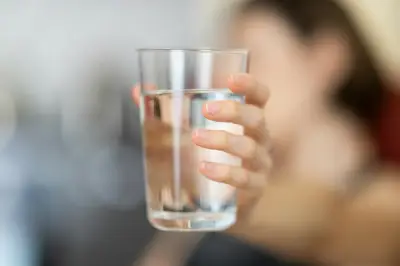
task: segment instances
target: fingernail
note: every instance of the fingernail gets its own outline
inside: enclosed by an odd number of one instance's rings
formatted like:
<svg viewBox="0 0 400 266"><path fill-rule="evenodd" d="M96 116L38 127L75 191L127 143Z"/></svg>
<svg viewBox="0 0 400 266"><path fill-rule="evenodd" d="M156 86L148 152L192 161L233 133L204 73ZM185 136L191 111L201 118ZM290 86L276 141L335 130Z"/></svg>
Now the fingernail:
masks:
<svg viewBox="0 0 400 266"><path fill-rule="evenodd" d="M214 165L206 162L201 162L200 167L205 170L208 171L213 171L215 169Z"/></svg>
<svg viewBox="0 0 400 266"><path fill-rule="evenodd" d="M207 113L213 115L220 111L220 104L219 104L215 102L209 102L211 103L206 103L206 106L205 106Z"/></svg>
<svg viewBox="0 0 400 266"><path fill-rule="evenodd" d="M198 129L194 131L194 136L197 138L203 139L207 139L207 130L202 129Z"/></svg>

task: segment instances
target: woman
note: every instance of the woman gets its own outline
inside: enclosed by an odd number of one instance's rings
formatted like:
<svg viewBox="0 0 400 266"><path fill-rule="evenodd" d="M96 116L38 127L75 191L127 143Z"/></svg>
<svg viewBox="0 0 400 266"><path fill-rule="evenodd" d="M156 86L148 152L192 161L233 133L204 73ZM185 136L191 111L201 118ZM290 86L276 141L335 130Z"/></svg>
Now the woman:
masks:
<svg viewBox="0 0 400 266"><path fill-rule="evenodd" d="M231 43L251 50L250 74L235 74L226 82L232 91L246 96L247 104L241 105L228 101L207 103L203 109L204 116L209 120L230 122L244 126L246 133L244 137L217 131L196 130L193 134L193 142L200 147L225 151L243 159L243 167L236 168L204 161L199 170L210 179L238 187L240 212L238 223L231 229L231 233L253 242L262 244L272 251L299 258L313 257L319 237L330 221L330 212L335 210L337 191L346 192L345 188L356 185L364 174L373 169L375 159L373 128L381 108L383 85L370 54L348 17L334 0L253 0L245 2L232 25ZM138 89L133 97L138 101ZM272 185L266 187L267 181Z"/></svg>

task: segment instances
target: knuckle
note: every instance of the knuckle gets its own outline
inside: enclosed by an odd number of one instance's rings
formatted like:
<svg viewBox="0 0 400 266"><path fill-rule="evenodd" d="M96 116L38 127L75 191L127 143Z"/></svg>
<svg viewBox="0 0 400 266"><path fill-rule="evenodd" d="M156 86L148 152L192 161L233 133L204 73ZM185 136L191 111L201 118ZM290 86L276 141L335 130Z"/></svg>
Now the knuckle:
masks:
<svg viewBox="0 0 400 266"><path fill-rule="evenodd" d="M224 131L219 131L218 134L220 135L219 140L220 148L225 149L229 147L230 146L229 144L230 140L229 139L230 137L228 133Z"/></svg>
<svg viewBox="0 0 400 266"><path fill-rule="evenodd" d="M247 137L247 144L244 146L248 147L245 149L244 155L245 159L252 159L256 158L258 151L258 146L256 142L254 140Z"/></svg>
<svg viewBox="0 0 400 266"><path fill-rule="evenodd" d="M235 174L236 171L234 170L232 166L226 166L225 169L223 178L225 179L227 183L230 183L233 178L234 178Z"/></svg>
<svg viewBox="0 0 400 266"><path fill-rule="evenodd" d="M232 110L230 111L232 116L234 120L237 120L240 116L240 104L237 102L233 101L229 101L229 104L230 106L228 110Z"/></svg>
<svg viewBox="0 0 400 266"><path fill-rule="evenodd" d="M258 193L262 193L263 188L264 188L267 183L267 176L263 173L257 173L255 176L256 181L254 182L253 187Z"/></svg>
<svg viewBox="0 0 400 266"><path fill-rule="evenodd" d="M246 170L242 169L241 171L236 171L241 174L236 176L235 180L236 186L240 188L244 188L248 186L250 182L250 172Z"/></svg>
<svg viewBox="0 0 400 266"><path fill-rule="evenodd" d="M263 111L261 109L257 108L257 111L254 117L254 126L253 124L254 129L260 130L261 131L265 131L265 120Z"/></svg>

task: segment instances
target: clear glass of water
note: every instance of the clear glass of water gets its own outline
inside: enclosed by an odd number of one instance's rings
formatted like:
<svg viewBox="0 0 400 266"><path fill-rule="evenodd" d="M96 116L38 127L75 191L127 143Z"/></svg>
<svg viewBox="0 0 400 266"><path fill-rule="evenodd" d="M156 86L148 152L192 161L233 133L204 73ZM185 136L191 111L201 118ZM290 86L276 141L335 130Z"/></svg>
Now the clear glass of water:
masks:
<svg viewBox="0 0 400 266"><path fill-rule="evenodd" d="M244 50L182 49L139 49L139 55L141 98L140 104L146 187L147 215L150 222L157 229L167 231L220 231L226 229L236 222L236 197L235 189L228 185L215 182L208 179L199 173L199 166L202 161L216 162L237 166L241 165L240 159L221 151L204 149L192 143L192 131L199 128L214 130L222 130L237 134L243 134L243 127L234 124L210 121L203 116L202 111L207 101L228 100L243 102L244 98L231 92L227 87L228 78L232 74L247 72L248 64L248 52Z"/></svg>

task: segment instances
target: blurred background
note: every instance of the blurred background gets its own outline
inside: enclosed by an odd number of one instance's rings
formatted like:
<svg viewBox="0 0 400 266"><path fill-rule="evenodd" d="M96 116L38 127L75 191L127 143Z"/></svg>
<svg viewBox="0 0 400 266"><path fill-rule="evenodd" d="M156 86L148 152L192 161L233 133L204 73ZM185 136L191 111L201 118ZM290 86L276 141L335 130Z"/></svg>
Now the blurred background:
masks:
<svg viewBox="0 0 400 266"><path fill-rule="evenodd" d="M154 235L145 218L139 120L137 108L132 104L130 88L137 82L137 66L135 49L141 47L180 47L213 46L217 41L213 37L228 16L236 0L136 0L98 1L56 0L20 1L2 0L0 4L0 266L73 266L131 265ZM400 0L343 0L365 30L390 78L396 81L400 66L400 18Z"/></svg>

